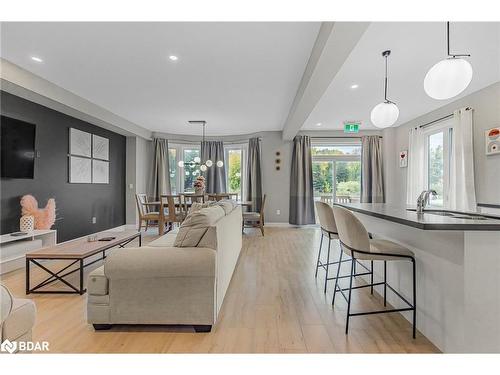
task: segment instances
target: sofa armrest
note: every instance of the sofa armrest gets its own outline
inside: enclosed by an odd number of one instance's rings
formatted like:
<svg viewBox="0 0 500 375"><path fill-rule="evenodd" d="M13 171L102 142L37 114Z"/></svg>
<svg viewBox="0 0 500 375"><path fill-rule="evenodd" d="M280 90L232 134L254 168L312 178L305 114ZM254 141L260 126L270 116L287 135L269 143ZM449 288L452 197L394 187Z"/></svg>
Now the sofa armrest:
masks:
<svg viewBox="0 0 500 375"><path fill-rule="evenodd" d="M186 247L182 248L170 247L142 247L140 248L131 248L121 249L108 256L104 264L104 275L110 280L137 279L165 278L186 277L215 277L216 251L208 248L194 247Z"/></svg>
<svg viewBox="0 0 500 375"><path fill-rule="evenodd" d="M108 294L108 287L109 283L108 279L104 273L104 266L101 266L90 273L88 277L88 283L87 287L89 295L103 296Z"/></svg>

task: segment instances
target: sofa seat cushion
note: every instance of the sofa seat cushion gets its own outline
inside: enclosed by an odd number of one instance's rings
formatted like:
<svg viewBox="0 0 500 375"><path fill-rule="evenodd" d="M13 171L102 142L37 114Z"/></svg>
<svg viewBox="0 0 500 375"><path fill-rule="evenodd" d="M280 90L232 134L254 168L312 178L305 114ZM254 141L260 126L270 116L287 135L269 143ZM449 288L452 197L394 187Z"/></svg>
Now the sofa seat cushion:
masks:
<svg viewBox="0 0 500 375"><path fill-rule="evenodd" d="M173 247L174 245L175 239L179 230L179 228L175 228L174 230L170 231L166 234L151 242L146 245L148 247Z"/></svg>
<svg viewBox="0 0 500 375"><path fill-rule="evenodd" d="M88 290L89 294L100 296L108 295L108 280L104 273L104 265L90 272L88 279Z"/></svg>
<svg viewBox="0 0 500 375"><path fill-rule="evenodd" d="M15 340L30 331L34 325L36 316L36 307L33 301L28 299L14 298L12 309L9 315L2 325L2 338L4 339Z"/></svg>
<svg viewBox="0 0 500 375"><path fill-rule="evenodd" d="M178 247L197 247L203 237L207 231L209 227L214 226L221 218L225 216L225 212L224 209L217 205L211 207L203 208L190 214L181 225L173 246Z"/></svg>

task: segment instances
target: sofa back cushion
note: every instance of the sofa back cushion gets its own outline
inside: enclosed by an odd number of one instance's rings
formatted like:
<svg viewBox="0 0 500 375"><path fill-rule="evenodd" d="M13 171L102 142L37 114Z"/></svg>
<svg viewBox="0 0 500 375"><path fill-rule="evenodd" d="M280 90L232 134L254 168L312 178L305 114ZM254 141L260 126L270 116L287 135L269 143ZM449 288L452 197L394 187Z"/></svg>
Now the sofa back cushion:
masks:
<svg viewBox="0 0 500 375"><path fill-rule="evenodd" d="M174 247L198 247L201 240L210 227L214 226L218 220L225 216L225 212L219 205L203 208L197 211L191 212L183 222L180 227L174 243Z"/></svg>
<svg viewBox="0 0 500 375"><path fill-rule="evenodd" d="M227 215L232 212L236 205L236 202L231 200L222 200L217 202L216 203L216 204L224 209L225 213L225 215Z"/></svg>

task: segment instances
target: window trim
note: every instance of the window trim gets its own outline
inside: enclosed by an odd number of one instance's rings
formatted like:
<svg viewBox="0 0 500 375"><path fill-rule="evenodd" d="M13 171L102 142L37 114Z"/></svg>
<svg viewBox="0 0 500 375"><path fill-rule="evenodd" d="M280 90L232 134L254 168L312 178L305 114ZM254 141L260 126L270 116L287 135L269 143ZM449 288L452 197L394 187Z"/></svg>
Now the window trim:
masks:
<svg viewBox="0 0 500 375"><path fill-rule="evenodd" d="M240 169L241 173L240 180L240 196L242 200L246 186L245 187L246 164L248 149L248 142L243 143L235 143L224 145L224 155L226 166L225 170L226 184L226 192L229 192L229 180L228 176L229 170L229 150L241 150Z"/></svg>
<svg viewBox="0 0 500 375"><path fill-rule="evenodd" d="M342 162L359 161L361 164L361 154L357 155L312 155L312 163L317 162L328 162L332 163L332 198L336 200L337 194L337 185L335 181L337 170L336 161ZM324 146L334 147L337 146L357 146L362 147L361 140L362 139L356 138L352 139L341 139L337 140L333 139L319 139L311 143L311 150L313 147Z"/></svg>
<svg viewBox="0 0 500 375"><path fill-rule="evenodd" d="M178 164L179 161L184 161L184 150L189 149L195 149L199 151L201 155L201 145L198 143L169 143L168 148L171 149L175 149L176 151L176 183L177 188L183 191L176 191L175 194L180 194L186 191L184 185L184 179L185 167L179 167Z"/></svg>

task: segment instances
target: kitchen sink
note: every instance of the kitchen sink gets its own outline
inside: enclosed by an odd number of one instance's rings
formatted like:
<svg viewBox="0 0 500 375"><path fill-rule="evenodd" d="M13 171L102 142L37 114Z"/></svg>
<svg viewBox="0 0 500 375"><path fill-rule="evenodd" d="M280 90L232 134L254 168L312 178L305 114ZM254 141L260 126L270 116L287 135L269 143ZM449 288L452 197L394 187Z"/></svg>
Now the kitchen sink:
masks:
<svg viewBox="0 0 500 375"><path fill-rule="evenodd" d="M423 214L429 214L434 215L443 216L460 219L475 220L487 220L488 218L480 215L464 213L450 211L440 210L424 210ZM406 210L416 212L416 209L408 209Z"/></svg>

